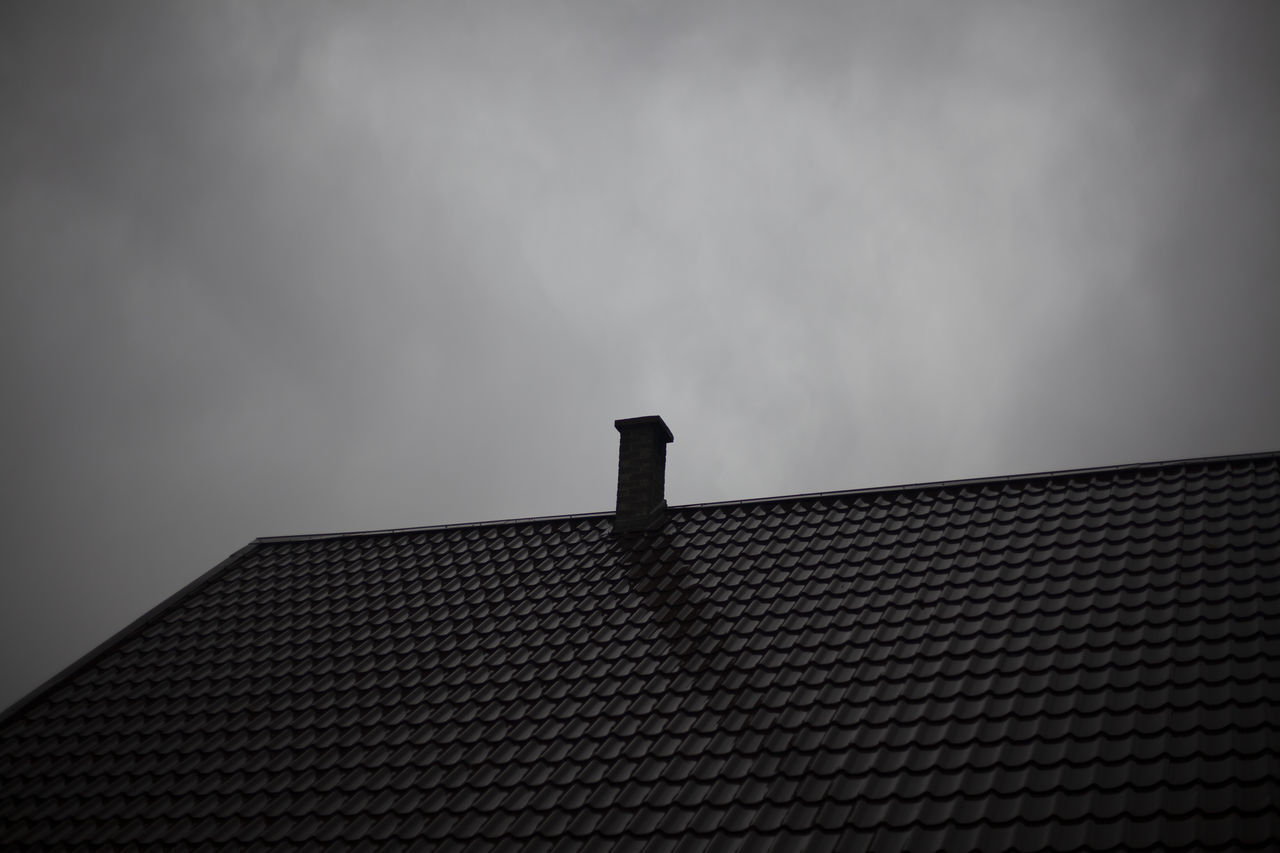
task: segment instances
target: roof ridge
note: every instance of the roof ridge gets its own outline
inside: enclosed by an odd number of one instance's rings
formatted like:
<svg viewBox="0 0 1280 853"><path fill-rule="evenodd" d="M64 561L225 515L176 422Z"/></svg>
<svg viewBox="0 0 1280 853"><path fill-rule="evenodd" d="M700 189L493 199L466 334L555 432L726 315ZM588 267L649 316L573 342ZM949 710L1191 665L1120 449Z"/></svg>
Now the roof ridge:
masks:
<svg viewBox="0 0 1280 853"><path fill-rule="evenodd" d="M1129 470L1153 470L1209 463L1227 463L1268 458L1280 458L1280 450L1184 458L1178 459L1061 469L1006 475L995 475L879 486L779 495L757 498L696 503L670 507L670 509L692 509L765 503L772 502L875 493L898 493L946 487L958 487L996 483L1036 481Z"/></svg>
<svg viewBox="0 0 1280 853"><path fill-rule="evenodd" d="M350 531L326 533L267 536L255 538L253 543L266 543L289 542L421 532L457 529L467 529L541 522L574 520L589 518L612 518L615 513L611 511L497 519L474 522L449 523L408 527Z"/></svg>
<svg viewBox="0 0 1280 853"><path fill-rule="evenodd" d="M1280 459L1280 450L1267 451L1063 469L1007 475L1000 475L864 487L849 489L775 495L751 498L669 505L668 512L716 507L739 506L832 497L881 493L894 494L930 489L1050 479L1118 471L1148 469L1152 470L1203 463L1233 462L1275 457ZM551 515L378 529L257 537L253 543L272 543L310 541L461 529L471 529L532 523L614 517L614 511Z"/></svg>

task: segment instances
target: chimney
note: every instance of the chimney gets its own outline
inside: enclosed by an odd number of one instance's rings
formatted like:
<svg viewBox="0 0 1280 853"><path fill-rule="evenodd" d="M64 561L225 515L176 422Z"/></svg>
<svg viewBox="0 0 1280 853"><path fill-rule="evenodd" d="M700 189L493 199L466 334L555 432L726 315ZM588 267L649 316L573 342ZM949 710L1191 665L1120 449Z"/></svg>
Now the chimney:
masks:
<svg viewBox="0 0 1280 853"><path fill-rule="evenodd" d="M660 416L645 416L635 418L616 420L614 425L620 434L619 464L616 514L614 524L614 533L635 532L658 526L663 518L666 505L664 493L666 445L675 439Z"/></svg>

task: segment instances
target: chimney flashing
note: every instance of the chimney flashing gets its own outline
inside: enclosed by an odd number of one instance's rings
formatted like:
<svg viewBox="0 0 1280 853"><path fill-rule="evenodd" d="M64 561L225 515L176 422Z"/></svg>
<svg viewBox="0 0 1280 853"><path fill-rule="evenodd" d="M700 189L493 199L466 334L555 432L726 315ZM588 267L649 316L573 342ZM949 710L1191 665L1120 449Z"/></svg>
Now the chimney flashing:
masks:
<svg viewBox="0 0 1280 853"><path fill-rule="evenodd" d="M666 445L674 441L674 436L660 416L650 416L615 420L614 424L620 435L617 504L613 530L618 533L646 530L660 525L665 516L666 503L664 498Z"/></svg>

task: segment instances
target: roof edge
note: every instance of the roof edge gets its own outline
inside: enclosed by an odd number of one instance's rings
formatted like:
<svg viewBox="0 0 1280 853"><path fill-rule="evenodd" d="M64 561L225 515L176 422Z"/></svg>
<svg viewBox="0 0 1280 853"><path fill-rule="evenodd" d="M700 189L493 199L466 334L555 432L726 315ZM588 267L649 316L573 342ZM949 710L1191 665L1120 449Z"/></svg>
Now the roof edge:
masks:
<svg viewBox="0 0 1280 853"><path fill-rule="evenodd" d="M821 491L736 500L706 502L671 506L672 510L730 506L839 496L884 493L890 494L939 488L1054 479L1131 470L1154 470L1198 464L1235 462L1268 458L1280 458L1280 450L1185 458L1180 459L1063 469L1008 475L1002 475L922 482L896 485L864 487L845 490Z"/></svg>
<svg viewBox="0 0 1280 853"><path fill-rule="evenodd" d="M105 655L141 629L216 577L256 546L257 542L250 542L155 605L48 679L0 712L0 730L29 707L36 703L94 661Z"/></svg>
<svg viewBox="0 0 1280 853"><path fill-rule="evenodd" d="M754 498L670 505L667 511L675 511L713 507L736 506L840 496L880 493L893 494L927 489L1058 478L1127 470L1156 469L1202 463L1243 461L1253 459L1280 457L1280 450L1199 457L1054 470L1018 474L919 482L915 483L767 496ZM496 526L596 518L613 518L615 512L599 512L552 515L381 529L258 537L254 543L277 543L352 538L392 534L480 528Z"/></svg>
<svg viewBox="0 0 1280 853"><path fill-rule="evenodd" d="M590 512L490 520L475 522L449 523L433 525L326 533L267 536L255 538L254 543L271 543L337 539L405 533L477 528L494 526L572 520L591 518L613 518L614 512Z"/></svg>

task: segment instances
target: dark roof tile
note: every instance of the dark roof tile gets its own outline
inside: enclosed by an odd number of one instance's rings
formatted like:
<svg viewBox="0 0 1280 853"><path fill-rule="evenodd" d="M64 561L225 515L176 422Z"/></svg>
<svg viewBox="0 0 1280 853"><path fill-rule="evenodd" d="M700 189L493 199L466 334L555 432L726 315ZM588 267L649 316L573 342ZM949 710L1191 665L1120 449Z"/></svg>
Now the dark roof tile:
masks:
<svg viewBox="0 0 1280 853"><path fill-rule="evenodd" d="M385 846L389 841L475 851L515 843L560 850L611 844L621 849L1263 849L1278 826L1274 726L1280 610L1280 456L1268 455L672 509L665 528L617 543L607 515L260 542L3 721L0 742L0 835L27 846L67 844Z"/></svg>

